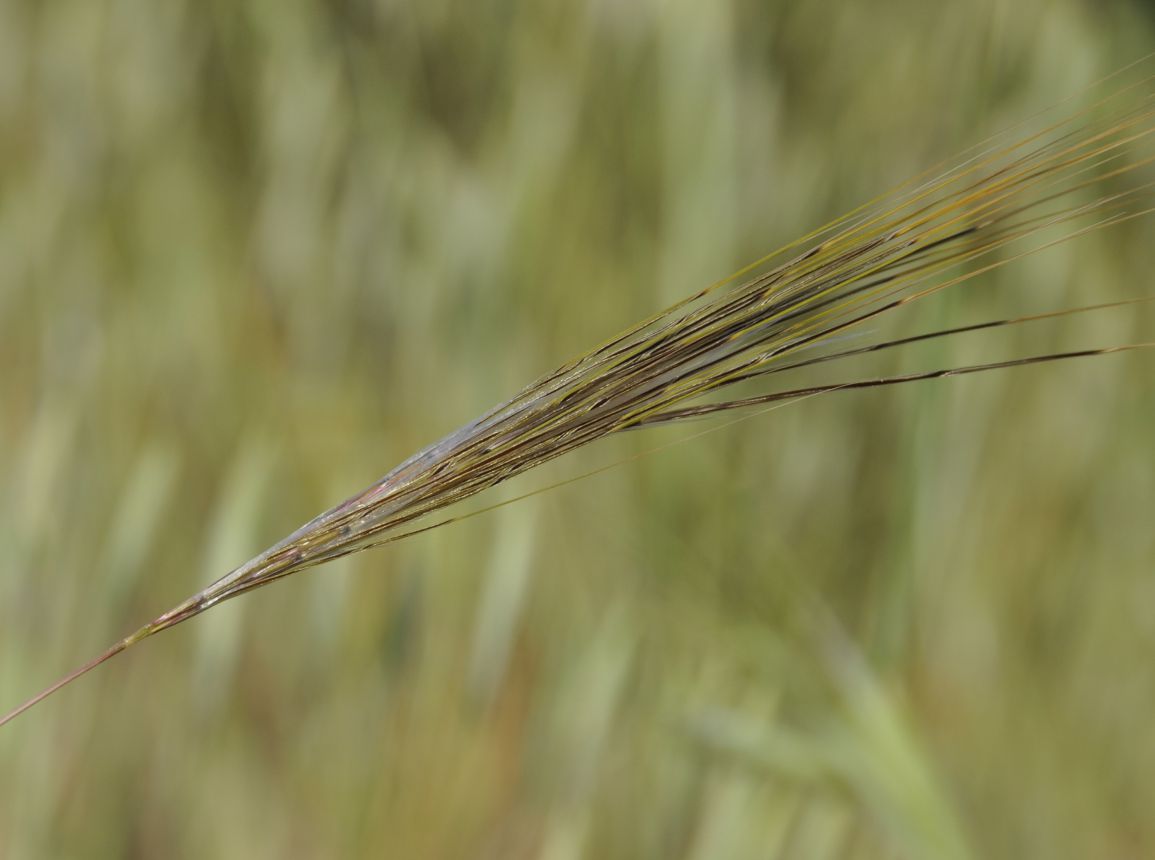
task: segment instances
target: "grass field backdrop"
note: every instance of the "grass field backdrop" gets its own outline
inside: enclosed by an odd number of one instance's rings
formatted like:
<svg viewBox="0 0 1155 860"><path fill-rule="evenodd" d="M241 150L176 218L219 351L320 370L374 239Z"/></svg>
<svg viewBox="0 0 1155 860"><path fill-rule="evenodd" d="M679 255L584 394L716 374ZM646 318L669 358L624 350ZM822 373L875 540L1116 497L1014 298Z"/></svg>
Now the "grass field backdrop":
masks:
<svg viewBox="0 0 1155 860"><path fill-rule="evenodd" d="M712 428L717 429L573 485L290 579L147 642L0 730L0 858L914 858L1119 858L1155 855L1155 447L1155 358L1136 354L817 398L724 427L728 419L622 436L531 473L485 497L496 501ZM1069 0L590 2L0 0L0 711L26 696L565 359L894 185L1155 49L1155 5ZM984 277L907 314L894 334L1155 293L1155 222L1149 219L1072 242ZM1153 338L1155 310L1141 306L931 345L910 355L937 366ZM898 356L870 368L909 370Z"/></svg>

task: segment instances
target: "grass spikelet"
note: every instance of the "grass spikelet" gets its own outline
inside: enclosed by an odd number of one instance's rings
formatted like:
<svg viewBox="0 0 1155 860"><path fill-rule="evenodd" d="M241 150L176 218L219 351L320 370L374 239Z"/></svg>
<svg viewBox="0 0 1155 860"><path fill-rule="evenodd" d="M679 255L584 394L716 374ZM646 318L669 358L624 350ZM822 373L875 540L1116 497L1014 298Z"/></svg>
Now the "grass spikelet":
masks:
<svg viewBox="0 0 1155 860"><path fill-rule="evenodd" d="M506 402L409 458L367 489L310 521L292 534L136 631L0 720L0 726L115 655L222 602L302 570L434 526L417 526L419 520L589 443L620 432L842 390L873 387L1151 347L1152 343L1119 344L872 378L845 378L823 385L772 384L810 366L834 366L875 351L899 349L921 341L1122 306L1126 303L1054 311L941 330L895 340L870 340L869 322L1056 244L1149 215L1155 204L1152 77L1144 77L1126 86L1104 82L1089 90L1088 105L1032 131L1017 130L982 144L948 169L929 172L624 332L536 381ZM768 388L739 396L734 389L749 384Z"/></svg>

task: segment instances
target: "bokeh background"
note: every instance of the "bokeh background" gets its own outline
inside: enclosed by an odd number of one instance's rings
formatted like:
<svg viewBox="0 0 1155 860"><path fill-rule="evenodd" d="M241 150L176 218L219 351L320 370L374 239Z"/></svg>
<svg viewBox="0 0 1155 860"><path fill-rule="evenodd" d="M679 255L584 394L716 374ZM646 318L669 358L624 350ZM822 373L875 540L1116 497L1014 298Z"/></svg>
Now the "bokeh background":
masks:
<svg viewBox="0 0 1155 860"><path fill-rule="evenodd" d="M565 359L870 197L1155 49L1155 11L1149 3L1052 0L822 2L322 0L0 0L0 707L7 708ZM792 858L1137 857L1155 854L1155 534L1154 361L1138 354L816 399L708 433L564 488L300 576L219 608L128 653L0 731L0 858ZM1090 237L1016 264L897 320L894 333L1152 293L1155 235L1149 222ZM928 348L931 366L1153 338L1155 315L1135 308ZM497 489L495 502L724 423L615 439Z"/></svg>

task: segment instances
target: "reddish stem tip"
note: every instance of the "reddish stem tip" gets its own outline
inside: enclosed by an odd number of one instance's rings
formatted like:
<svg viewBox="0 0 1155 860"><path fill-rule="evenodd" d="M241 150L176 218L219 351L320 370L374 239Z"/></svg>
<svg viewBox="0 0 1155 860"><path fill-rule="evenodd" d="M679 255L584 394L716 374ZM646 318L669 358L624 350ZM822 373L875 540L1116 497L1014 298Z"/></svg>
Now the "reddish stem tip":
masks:
<svg viewBox="0 0 1155 860"><path fill-rule="evenodd" d="M8 713L0 717L0 726L4 725L46 698L124 650L134 641L132 636L118 642L96 658L70 673Z"/></svg>

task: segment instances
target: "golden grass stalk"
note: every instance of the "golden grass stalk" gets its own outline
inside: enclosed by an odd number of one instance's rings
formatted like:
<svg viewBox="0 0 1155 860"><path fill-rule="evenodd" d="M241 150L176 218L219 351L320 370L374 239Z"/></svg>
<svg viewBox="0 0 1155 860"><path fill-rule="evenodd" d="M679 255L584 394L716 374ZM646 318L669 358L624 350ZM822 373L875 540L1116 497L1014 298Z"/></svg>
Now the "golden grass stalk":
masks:
<svg viewBox="0 0 1155 860"><path fill-rule="evenodd" d="M414 528L410 524L595 440L623 431L848 389L872 387L1150 347L1151 343L1125 344L806 387L782 387L739 398L731 390L738 383L763 382L820 363L832 363L921 341L1127 304L1115 303L995 321L845 348L846 336L861 333L865 323L1057 243L1151 214L1155 183L1148 179L1155 123L1150 76L1095 100L1096 86L1088 106L1008 143L996 139L970 151L955 166L923 175L633 327L536 381L511 399L406 460L375 484L325 513L159 617L3 717L0 726L111 657L224 601L309 567L437 525Z"/></svg>

